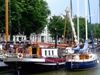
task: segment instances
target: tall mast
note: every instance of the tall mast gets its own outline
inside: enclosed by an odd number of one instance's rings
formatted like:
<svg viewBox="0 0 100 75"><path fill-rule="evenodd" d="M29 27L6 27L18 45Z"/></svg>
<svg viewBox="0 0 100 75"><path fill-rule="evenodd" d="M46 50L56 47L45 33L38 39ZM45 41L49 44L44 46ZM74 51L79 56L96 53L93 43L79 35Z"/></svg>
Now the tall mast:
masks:
<svg viewBox="0 0 100 75"><path fill-rule="evenodd" d="M73 47L73 36L72 27L71 29L71 33L72 45ZM72 16L72 0L70 0L70 4L71 10L71 18Z"/></svg>
<svg viewBox="0 0 100 75"><path fill-rule="evenodd" d="M79 43L79 0L77 0L77 28L78 40L78 45Z"/></svg>
<svg viewBox="0 0 100 75"><path fill-rule="evenodd" d="M70 0L70 4L71 10L71 18L72 16L72 0Z"/></svg>
<svg viewBox="0 0 100 75"><path fill-rule="evenodd" d="M64 29L64 33L63 44L64 44L65 37L66 27L67 15L67 11L66 13L65 24Z"/></svg>
<svg viewBox="0 0 100 75"><path fill-rule="evenodd" d="M93 53L94 51L94 45L93 38L93 34L91 22L91 15L90 8L90 4L89 0L88 1L88 5L89 13L90 17L89 15L90 21L90 25L91 35L92 45Z"/></svg>
<svg viewBox="0 0 100 75"><path fill-rule="evenodd" d="M6 41L8 41L8 0L5 0L6 7L5 5L6 11L6 17L5 15L6 21L5 20L6 23Z"/></svg>
<svg viewBox="0 0 100 75"><path fill-rule="evenodd" d="M100 22L100 0L99 1L99 24Z"/></svg>
<svg viewBox="0 0 100 75"><path fill-rule="evenodd" d="M88 40L87 28L87 0L85 0L85 21L86 25L85 23L86 27L86 40Z"/></svg>

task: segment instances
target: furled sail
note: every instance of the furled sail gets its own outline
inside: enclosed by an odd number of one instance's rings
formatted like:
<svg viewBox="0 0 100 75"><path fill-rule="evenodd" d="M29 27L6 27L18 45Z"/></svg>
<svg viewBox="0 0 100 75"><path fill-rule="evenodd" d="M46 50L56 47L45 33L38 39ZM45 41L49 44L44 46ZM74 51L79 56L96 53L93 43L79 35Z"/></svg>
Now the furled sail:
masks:
<svg viewBox="0 0 100 75"><path fill-rule="evenodd" d="M80 48L79 43L76 48L74 48L72 49L76 51L80 50Z"/></svg>
<svg viewBox="0 0 100 75"><path fill-rule="evenodd" d="M88 44L87 40L86 40L83 48L79 50L81 51L79 52L83 52L87 50L89 45Z"/></svg>

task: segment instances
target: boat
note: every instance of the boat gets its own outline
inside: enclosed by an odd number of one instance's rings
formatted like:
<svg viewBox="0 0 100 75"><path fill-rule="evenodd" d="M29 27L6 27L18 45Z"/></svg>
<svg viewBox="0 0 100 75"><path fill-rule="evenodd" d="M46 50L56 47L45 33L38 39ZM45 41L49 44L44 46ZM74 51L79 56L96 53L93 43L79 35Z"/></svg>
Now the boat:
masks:
<svg viewBox="0 0 100 75"><path fill-rule="evenodd" d="M86 26L86 40L84 44L84 46L81 50L79 46L79 44L76 48L72 49L75 50L76 53L73 53L67 61L66 59L66 68L69 70L85 70L92 69L97 67L99 62L97 53L94 52L93 39L92 29L91 22L91 16L90 17L90 23L91 31L92 45L92 49L93 50L89 49L88 45L89 46L87 38L87 23ZM90 13L90 7L89 0L88 0L89 10L89 15L91 15ZM87 0L84 1L87 2ZM85 5L87 5L86 3ZM87 22L87 19L86 20Z"/></svg>
<svg viewBox="0 0 100 75"><path fill-rule="evenodd" d="M23 53L18 53L20 52L13 54L15 55L11 55L7 54L6 58L3 60L5 64L9 65L10 66L14 69L16 70L17 69L21 71L26 71L24 70L28 71L29 70L34 71L38 70L39 71L43 70L45 71L50 70L54 70L58 69L62 67L64 67L66 61L66 57L62 56L61 55L63 54L59 53L59 50L62 50L57 48L52 48L40 47L37 45L31 45L33 46L29 46L29 50L27 53L26 51Z"/></svg>
<svg viewBox="0 0 100 75"><path fill-rule="evenodd" d="M13 43L14 45L11 46L15 48L13 48L14 50L14 52L9 52L7 48L6 51L5 51L1 49L0 50L5 52L5 54L3 54L3 62L12 68L16 71L24 71L25 73L25 69L27 71L38 71L45 70L43 71L52 70L58 69L64 67L64 66L66 62L66 57L61 54L63 54L63 50L65 50L64 48L69 46L67 45L65 45L57 44L57 40L56 38L56 42L55 44L48 44L42 43L42 47L41 45L40 47L41 43L37 43L37 42L33 44L30 43L30 45L28 42L27 47L23 47L23 44L16 44L18 42L12 41L8 41L8 12L7 7L8 3L7 1L9 0L6 0L6 41L4 41L6 44L7 47L8 44L6 43ZM19 43L21 43L20 40ZM53 47L51 46L53 45ZM44 45L46 46L43 46Z"/></svg>
<svg viewBox="0 0 100 75"><path fill-rule="evenodd" d="M72 54L70 58L68 59L70 60L66 60L66 66L68 70L84 70L91 69L97 67L98 63L99 63L98 56L97 54L89 51L89 49L86 49L88 50L84 52L85 49L87 44L88 44L86 40L85 43L84 49L81 50L83 51L80 51L77 53Z"/></svg>

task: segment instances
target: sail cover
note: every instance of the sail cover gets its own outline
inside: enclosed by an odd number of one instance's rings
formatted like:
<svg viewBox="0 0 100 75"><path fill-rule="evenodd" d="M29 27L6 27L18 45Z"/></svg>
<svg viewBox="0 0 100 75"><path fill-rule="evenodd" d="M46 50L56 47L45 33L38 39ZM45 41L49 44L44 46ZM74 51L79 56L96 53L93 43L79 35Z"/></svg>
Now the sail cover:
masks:
<svg viewBox="0 0 100 75"><path fill-rule="evenodd" d="M72 49L76 51L80 50L80 48L79 43L76 48L74 48Z"/></svg>
<svg viewBox="0 0 100 75"><path fill-rule="evenodd" d="M79 52L83 52L87 50L88 48L88 44L87 40L86 40L83 48L79 50L81 51Z"/></svg>

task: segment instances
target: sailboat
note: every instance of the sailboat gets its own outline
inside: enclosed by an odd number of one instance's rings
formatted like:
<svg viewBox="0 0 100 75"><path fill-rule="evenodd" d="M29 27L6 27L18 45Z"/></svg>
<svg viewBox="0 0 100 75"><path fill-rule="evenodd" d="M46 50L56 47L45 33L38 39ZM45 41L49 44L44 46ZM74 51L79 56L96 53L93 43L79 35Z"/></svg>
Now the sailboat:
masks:
<svg viewBox="0 0 100 75"><path fill-rule="evenodd" d="M88 47L89 45L88 46L87 35L87 23L86 26L86 40L83 48L81 49L79 49L79 44L78 47L73 50L77 50L78 52L71 55L72 56L68 59L70 60L66 60L66 65L67 69L72 70L84 70L91 69L97 67L97 66L99 62L98 57L96 53L90 51ZM89 0L88 0L89 14L90 16L90 7ZM91 31L92 33L91 19L91 15L90 17L90 23ZM93 44L93 36L91 32L92 42ZM93 50L94 52L94 48L92 43ZM87 3L87 0L85 0L85 3ZM86 20L87 22L87 19Z"/></svg>

